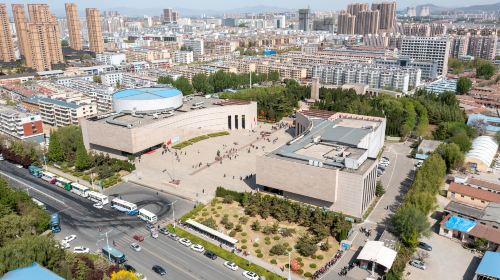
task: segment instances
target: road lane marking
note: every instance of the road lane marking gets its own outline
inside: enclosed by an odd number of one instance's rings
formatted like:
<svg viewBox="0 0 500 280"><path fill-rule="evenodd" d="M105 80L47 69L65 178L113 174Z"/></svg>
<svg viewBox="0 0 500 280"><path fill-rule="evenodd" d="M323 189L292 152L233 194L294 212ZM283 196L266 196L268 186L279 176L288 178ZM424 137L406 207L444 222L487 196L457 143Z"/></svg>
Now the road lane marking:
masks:
<svg viewBox="0 0 500 280"><path fill-rule="evenodd" d="M0 174L23 185L27 186L27 188L33 190L58 202L64 205L66 205L66 203L65 202L58 199L41 191L18 179L2 171L0 171Z"/></svg>

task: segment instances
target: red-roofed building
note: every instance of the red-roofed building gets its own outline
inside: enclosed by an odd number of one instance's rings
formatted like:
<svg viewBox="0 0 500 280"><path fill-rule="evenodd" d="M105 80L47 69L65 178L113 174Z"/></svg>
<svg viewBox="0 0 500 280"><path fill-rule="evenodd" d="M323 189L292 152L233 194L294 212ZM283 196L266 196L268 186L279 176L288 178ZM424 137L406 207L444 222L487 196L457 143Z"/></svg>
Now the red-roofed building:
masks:
<svg viewBox="0 0 500 280"><path fill-rule="evenodd" d="M483 209L491 202L500 203L500 194L486 190L481 189L471 186L469 186L452 182L449 186L447 196L449 199L468 205L478 208Z"/></svg>

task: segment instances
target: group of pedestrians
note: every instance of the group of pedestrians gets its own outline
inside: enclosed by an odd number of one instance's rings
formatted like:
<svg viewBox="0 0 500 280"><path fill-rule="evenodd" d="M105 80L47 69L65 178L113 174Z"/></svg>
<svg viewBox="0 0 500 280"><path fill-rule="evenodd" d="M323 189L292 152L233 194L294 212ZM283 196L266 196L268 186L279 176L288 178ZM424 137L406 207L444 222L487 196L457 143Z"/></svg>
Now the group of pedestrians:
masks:
<svg viewBox="0 0 500 280"><path fill-rule="evenodd" d="M339 250L330 261L329 261L322 267L315 272L311 278L314 280L314 279L318 279L325 273L333 266L337 263L338 260L342 257L343 251L341 250Z"/></svg>

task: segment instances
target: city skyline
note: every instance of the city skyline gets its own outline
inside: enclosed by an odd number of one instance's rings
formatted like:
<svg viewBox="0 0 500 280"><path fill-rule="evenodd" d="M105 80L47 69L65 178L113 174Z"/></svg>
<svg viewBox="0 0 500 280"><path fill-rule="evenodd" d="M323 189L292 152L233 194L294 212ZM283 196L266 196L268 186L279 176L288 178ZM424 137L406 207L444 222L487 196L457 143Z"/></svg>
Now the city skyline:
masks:
<svg viewBox="0 0 500 280"><path fill-rule="evenodd" d="M172 1L165 2L156 0L148 1L148 6L136 5L137 2L129 0L121 1L113 0L103 2L95 0L84 1L80 0L74 1L44 1L44 3L53 7L54 13L59 17L65 16L64 3L69 2L74 3L82 7L96 7L101 10L115 10L135 8L138 13L152 9L169 7L176 9L181 9L196 14L202 12L201 10L206 9L206 14L211 14L215 12L232 12L236 10L252 9L257 7L262 8L282 8L285 10L292 10L309 7L313 10L338 10L342 9L349 4L356 1L342 1L325 3L324 1L316 0L290 0L292 1L279 0L275 1L271 4L267 1L260 0L244 3L226 0L218 0L210 3L200 0L193 0L188 3ZM454 1L448 0L441 1L436 5L427 0L414 1L408 0L396 1L398 11L403 11L408 7L423 5L434 5L446 8L457 8L475 5L481 5L494 4L499 2L486 0L480 0L473 3L463 0ZM27 4L33 2L29 0L14 0L12 1L4 1L7 5L16 4ZM369 4L382 1L360 1ZM84 15L84 12L80 11L80 15Z"/></svg>

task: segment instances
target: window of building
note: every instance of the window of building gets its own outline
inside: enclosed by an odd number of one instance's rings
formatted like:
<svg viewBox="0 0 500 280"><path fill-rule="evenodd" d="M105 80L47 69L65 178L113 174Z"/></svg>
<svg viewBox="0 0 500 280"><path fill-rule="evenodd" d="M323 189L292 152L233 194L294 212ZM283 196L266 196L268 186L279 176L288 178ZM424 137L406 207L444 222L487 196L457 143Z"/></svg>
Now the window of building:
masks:
<svg viewBox="0 0 500 280"><path fill-rule="evenodd" d="M228 129L231 130L232 128L231 121L231 117L233 116L229 115L228 118Z"/></svg>
<svg viewBox="0 0 500 280"><path fill-rule="evenodd" d="M240 128L238 126L238 115L235 115L234 118L236 119L234 121L235 125L234 123L235 129L236 129Z"/></svg>
<svg viewBox="0 0 500 280"><path fill-rule="evenodd" d="M246 127L246 120L245 115L242 115L242 124L241 125L242 129L245 129Z"/></svg>

